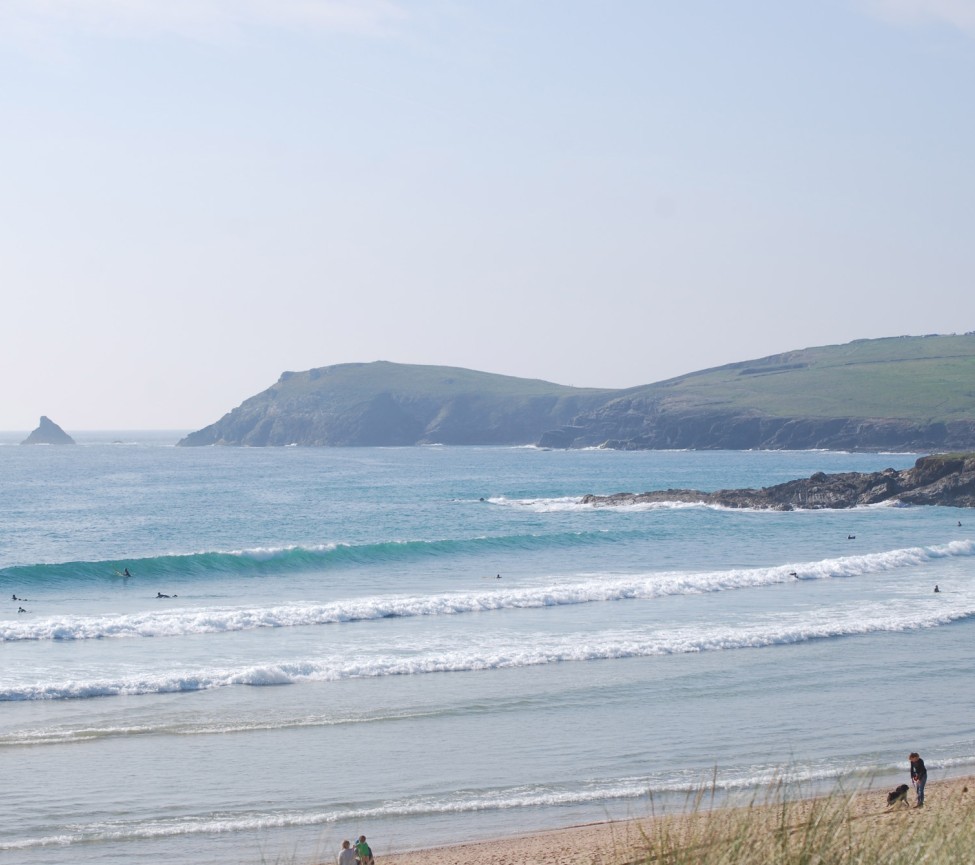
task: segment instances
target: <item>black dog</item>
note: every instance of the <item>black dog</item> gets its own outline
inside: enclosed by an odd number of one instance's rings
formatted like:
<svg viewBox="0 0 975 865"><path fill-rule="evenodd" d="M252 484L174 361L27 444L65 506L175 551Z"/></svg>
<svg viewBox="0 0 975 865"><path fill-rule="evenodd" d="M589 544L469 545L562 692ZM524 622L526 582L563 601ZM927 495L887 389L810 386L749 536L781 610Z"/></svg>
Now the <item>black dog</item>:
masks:
<svg viewBox="0 0 975 865"><path fill-rule="evenodd" d="M908 784L901 784L887 795L887 805L890 807L900 802L908 804L907 796L909 789Z"/></svg>

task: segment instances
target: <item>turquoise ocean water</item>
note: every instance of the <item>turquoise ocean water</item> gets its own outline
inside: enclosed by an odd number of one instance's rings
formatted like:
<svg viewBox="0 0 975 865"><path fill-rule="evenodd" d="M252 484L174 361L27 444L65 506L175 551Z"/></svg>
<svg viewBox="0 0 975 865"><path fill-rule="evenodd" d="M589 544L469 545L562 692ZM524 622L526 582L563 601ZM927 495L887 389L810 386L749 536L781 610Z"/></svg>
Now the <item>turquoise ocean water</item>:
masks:
<svg viewBox="0 0 975 865"><path fill-rule="evenodd" d="M378 853L680 808L690 795L713 783L717 797L750 795L781 779L805 792L906 778L908 751L919 750L931 771L930 799L940 778L975 771L975 515L955 509L875 507L849 511L772 513L683 506L595 508L578 504L582 494L667 488L764 486L814 473L908 467L915 454L545 451L532 448L280 449L175 449L175 432L77 435L78 447L19 447L23 434L0 435L0 814L0 859L25 865L308 862L331 859L343 838L366 833Z"/></svg>

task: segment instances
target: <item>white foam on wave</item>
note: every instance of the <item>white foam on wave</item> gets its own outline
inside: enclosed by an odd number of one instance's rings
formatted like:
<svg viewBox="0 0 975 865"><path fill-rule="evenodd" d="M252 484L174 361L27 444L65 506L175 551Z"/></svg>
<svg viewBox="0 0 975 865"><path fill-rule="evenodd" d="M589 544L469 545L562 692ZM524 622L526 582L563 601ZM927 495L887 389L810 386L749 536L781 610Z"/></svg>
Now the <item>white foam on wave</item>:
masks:
<svg viewBox="0 0 975 865"><path fill-rule="evenodd" d="M489 502L497 505L528 510L538 513L548 513L569 512L578 513L595 511L596 507L590 503L583 503L579 496L526 498L514 499L501 496L489 498ZM670 501L668 502L630 502L625 504L613 505L616 509L636 512L656 510L680 510L709 508L721 510L720 506L712 505L701 502L684 502Z"/></svg>
<svg viewBox="0 0 975 865"><path fill-rule="evenodd" d="M203 608L180 608L111 616L60 616L0 622L0 642L35 640L72 640L176 636L241 631L269 628L315 626L391 618L453 615L502 610L531 609L754 588L790 581L850 577L920 565L941 558L975 555L975 541L965 540L938 546L918 547L761 568L684 573L667 572L622 576L595 576L541 586L520 587L498 586L474 592L458 592L427 596L366 596L321 604L307 603L258 608L211 607Z"/></svg>
<svg viewBox="0 0 975 865"><path fill-rule="evenodd" d="M451 797L426 796L387 801L380 805L338 810L272 811L249 811L189 818L181 817L140 822L115 820L70 825L57 835L23 838L0 844L0 851L21 851L43 847L140 840L265 831L272 829L309 827L430 815L443 815L540 807L583 805L599 802L642 798L650 792L651 784L647 777L632 777L609 781L584 781L576 786L558 786L538 785L470 791ZM675 791L700 789L710 779L707 772L688 780L690 786L674 786ZM653 784L655 792L666 791L671 785Z"/></svg>
<svg viewBox="0 0 975 865"><path fill-rule="evenodd" d="M22 850L53 846L66 846L111 841L149 840L182 836L210 835L329 824L346 818L348 812L283 812L246 812L228 816L210 816L141 822L107 821L85 825L66 826L65 831L57 835L18 839L12 842L0 843L0 850Z"/></svg>
<svg viewBox="0 0 975 865"><path fill-rule="evenodd" d="M268 547L259 547L233 550L229 551L227 555L263 561L270 560L282 555L297 551L302 551L314 553L326 553L331 552L344 545L333 543L314 545L295 545Z"/></svg>
<svg viewBox="0 0 975 865"><path fill-rule="evenodd" d="M681 796L685 800L700 792L732 794L765 789L775 803L792 790L802 795L809 793L804 784L826 782L856 773L856 768L836 763L757 766L744 775L733 770L685 770L666 777L638 775L613 779L586 779L570 785L537 784L459 791L456 795L401 798L351 809L251 810L143 821L110 820L65 826L59 834L0 842L0 851L20 851L53 846L67 847L82 844L260 832L269 830L386 821L402 818L553 807L587 806L595 803L644 799L649 796Z"/></svg>
<svg viewBox="0 0 975 865"><path fill-rule="evenodd" d="M675 511L679 510L700 509L719 511L776 514L781 512L769 508L751 507L735 507L711 502L670 500L654 501L644 501L632 500L585 502L578 496L526 498L509 498L501 496L488 499L490 503L508 507L525 509L540 513L570 512L575 513L595 512L600 510L611 509L615 512L641 512L663 510ZM851 510L867 510L885 508L909 508L914 506L894 499L876 503L857 506Z"/></svg>
<svg viewBox="0 0 975 865"><path fill-rule="evenodd" d="M239 685L263 687L308 682L326 682L347 679L466 672L665 655L751 649L884 632L900 632L936 627L975 617L975 603L960 607L919 610L914 598L907 598L866 609L859 604L845 608L770 613L747 625L716 626L708 622L668 629L648 625L595 633L528 634L495 638L488 644L423 648L410 655L386 654L363 655L360 650L343 655L274 662L236 668L201 668L127 677L12 685L0 691L0 701L54 700L199 691Z"/></svg>

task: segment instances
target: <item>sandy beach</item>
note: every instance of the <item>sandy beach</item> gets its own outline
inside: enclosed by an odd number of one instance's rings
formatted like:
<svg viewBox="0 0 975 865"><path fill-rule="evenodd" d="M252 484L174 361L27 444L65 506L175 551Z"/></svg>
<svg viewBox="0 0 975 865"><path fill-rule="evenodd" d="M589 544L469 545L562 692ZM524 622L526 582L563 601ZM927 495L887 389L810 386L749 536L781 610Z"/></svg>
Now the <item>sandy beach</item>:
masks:
<svg viewBox="0 0 975 865"><path fill-rule="evenodd" d="M650 838L663 836L669 839L698 839L722 834L722 826L742 820L771 834L782 825L783 809L781 802L709 811L703 806L697 813L656 816L617 822L602 822L531 834L422 850L389 854L377 851L377 861L385 865L426 865L432 861L442 865L514 865L519 862L540 865L616 865L639 862L647 858ZM924 809L914 808L914 791L909 792L910 807L901 804L888 809L885 790L864 791L847 797L835 796L830 800L841 800L845 815L844 826L854 835L872 834L886 838L899 834L916 835L918 830L960 817L969 822L975 805L975 776L928 783ZM798 833L824 799L807 799L791 802L785 808L790 831Z"/></svg>

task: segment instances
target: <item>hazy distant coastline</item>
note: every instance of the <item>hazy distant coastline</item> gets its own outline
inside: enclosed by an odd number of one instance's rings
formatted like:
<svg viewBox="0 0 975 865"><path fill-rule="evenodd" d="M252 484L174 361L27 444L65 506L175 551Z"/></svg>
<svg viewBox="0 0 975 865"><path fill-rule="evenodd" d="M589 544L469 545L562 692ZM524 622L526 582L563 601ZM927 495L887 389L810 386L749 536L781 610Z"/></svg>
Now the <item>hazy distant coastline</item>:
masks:
<svg viewBox="0 0 975 865"><path fill-rule="evenodd" d="M673 379L624 390L584 389L451 367L407 365L387 362L355 363L284 373L272 387L248 399L214 423L181 439L178 445L294 446L525 445L564 449L592 447L619 449L811 449L919 452L975 449L975 333L961 335L887 338L799 350L696 372Z"/></svg>

